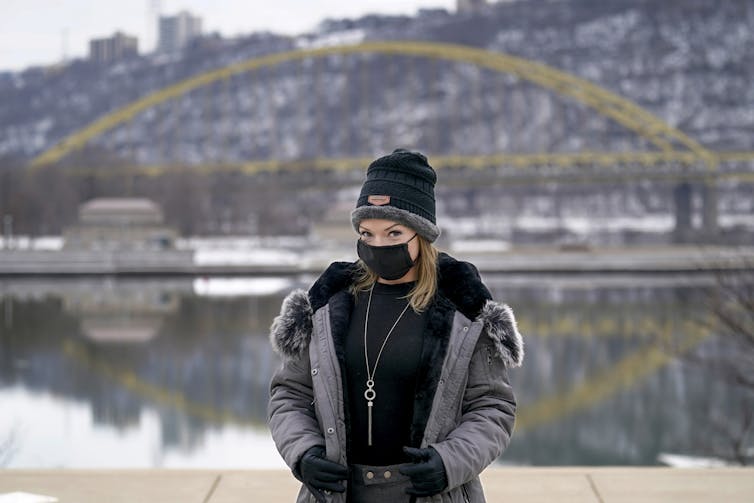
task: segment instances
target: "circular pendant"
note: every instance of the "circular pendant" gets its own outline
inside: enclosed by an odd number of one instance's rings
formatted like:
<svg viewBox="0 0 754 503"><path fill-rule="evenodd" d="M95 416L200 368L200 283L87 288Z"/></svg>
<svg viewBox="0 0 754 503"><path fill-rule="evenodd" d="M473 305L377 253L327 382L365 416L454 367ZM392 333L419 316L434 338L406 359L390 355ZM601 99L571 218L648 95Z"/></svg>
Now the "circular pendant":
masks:
<svg viewBox="0 0 754 503"><path fill-rule="evenodd" d="M364 393L364 396L366 400L370 402L374 400L376 396L376 393L374 389L374 381L370 379L366 381L367 388Z"/></svg>

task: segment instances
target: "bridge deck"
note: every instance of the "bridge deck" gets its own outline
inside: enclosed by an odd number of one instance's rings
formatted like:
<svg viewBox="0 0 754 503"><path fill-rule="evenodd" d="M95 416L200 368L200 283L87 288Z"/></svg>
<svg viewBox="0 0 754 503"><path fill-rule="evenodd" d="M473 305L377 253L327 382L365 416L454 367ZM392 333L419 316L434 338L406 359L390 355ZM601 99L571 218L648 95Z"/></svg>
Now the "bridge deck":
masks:
<svg viewBox="0 0 754 503"><path fill-rule="evenodd" d="M628 502L656 503L681 502L686 503L705 502L748 503L754 501L754 468L689 469L612 467L526 468L496 468L485 471L482 477L489 502L515 501L519 503L542 502L615 503ZM217 470L0 470L0 502L4 493L22 492L53 497L59 503L143 502L158 503L221 503L250 502L281 503L294 501L299 483L285 470L221 471Z"/></svg>

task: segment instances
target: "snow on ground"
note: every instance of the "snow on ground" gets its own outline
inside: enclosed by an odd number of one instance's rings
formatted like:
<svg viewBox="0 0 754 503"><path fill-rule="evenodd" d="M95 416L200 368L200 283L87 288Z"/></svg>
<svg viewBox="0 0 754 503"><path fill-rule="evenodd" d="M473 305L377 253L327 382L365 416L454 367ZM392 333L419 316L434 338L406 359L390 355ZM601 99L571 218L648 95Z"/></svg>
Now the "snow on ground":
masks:
<svg viewBox="0 0 754 503"><path fill-rule="evenodd" d="M563 228L576 234L587 234L599 231L610 231L629 230L658 233L671 232L674 227L674 217L670 215L649 215L641 217L602 218L596 218L581 216L546 217L531 215L519 216L515 221L514 227L524 230L537 231L553 230Z"/></svg>
<svg viewBox="0 0 754 503"><path fill-rule="evenodd" d="M274 248L293 249L300 248L306 245L309 241L308 237L293 236L191 236L177 239L175 244L176 248L186 250L220 250L224 249L243 250L259 248Z"/></svg>
<svg viewBox="0 0 754 503"><path fill-rule="evenodd" d="M362 29L353 29L349 30L344 30L337 32L320 34L314 37L308 36L299 37L295 42L298 49L310 49L322 47L341 46L356 44L362 42L365 37L365 31Z"/></svg>
<svg viewBox="0 0 754 503"><path fill-rule="evenodd" d="M0 237L0 249L42 250L53 251L62 249L64 240L62 236L41 236L37 237L23 236L15 236L7 240L6 238Z"/></svg>
<svg viewBox="0 0 754 503"><path fill-rule="evenodd" d="M293 265L298 263L299 259L299 254L281 249L252 249L246 250L219 249L215 250L196 250L194 256L194 263L198 265Z"/></svg>
<svg viewBox="0 0 754 503"><path fill-rule="evenodd" d="M716 468L721 467L730 466L732 464L722 459L706 457L700 457L667 453L661 453L658 457L659 462L668 466L679 468Z"/></svg>
<svg viewBox="0 0 754 503"><path fill-rule="evenodd" d="M464 253L477 252L481 253L502 252L508 251L511 248L510 243L500 240L477 240L465 239L453 241L450 246L451 250L456 253Z"/></svg>
<svg viewBox="0 0 754 503"><path fill-rule="evenodd" d="M176 249L194 250L194 263L198 265L294 265L300 262L300 253L296 251L302 248L307 242L306 238L296 237L260 237L232 236L200 237L183 238L176 241Z"/></svg>

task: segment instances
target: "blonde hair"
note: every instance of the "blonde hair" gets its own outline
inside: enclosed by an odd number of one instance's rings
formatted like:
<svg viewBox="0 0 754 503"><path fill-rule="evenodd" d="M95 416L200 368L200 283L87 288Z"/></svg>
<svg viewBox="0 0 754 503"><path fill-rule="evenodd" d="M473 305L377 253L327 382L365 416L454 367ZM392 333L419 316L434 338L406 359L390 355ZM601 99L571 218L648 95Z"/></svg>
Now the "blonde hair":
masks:
<svg viewBox="0 0 754 503"><path fill-rule="evenodd" d="M432 301L437 290L437 265L439 250L431 243L418 234L419 254L417 262L417 280L415 285L406 296L413 310L418 313L424 311ZM349 290L355 296L360 292L369 290L378 279L377 274L370 270L363 261L358 260L357 264L358 270L356 280Z"/></svg>

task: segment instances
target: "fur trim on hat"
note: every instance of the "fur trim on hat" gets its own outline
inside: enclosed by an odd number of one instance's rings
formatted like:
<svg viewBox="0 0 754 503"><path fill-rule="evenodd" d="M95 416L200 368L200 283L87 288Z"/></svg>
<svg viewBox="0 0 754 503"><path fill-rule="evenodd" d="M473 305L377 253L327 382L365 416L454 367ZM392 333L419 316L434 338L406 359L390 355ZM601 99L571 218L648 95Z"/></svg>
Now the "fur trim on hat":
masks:
<svg viewBox="0 0 754 503"><path fill-rule="evenodd" d="M440 230L437 225L425 218L405 210L391 206L360 206L352 211L351 216L351 221L354 228L358 233L359 223L365 219L383 219L398 222L407 226L414 230L429 242L433 242L440 236Z"/></svg>
<svg viewBox="0 0 754 503"><path fill-rule="evenodd" d="M497 352L507 367L517 367L521 366L524 355L524 346L522 337L517 328L517 324L511 308L507 305L488 300L485 304L478 318L484 325L485 330L489 338L494 342Z"/></svg>

